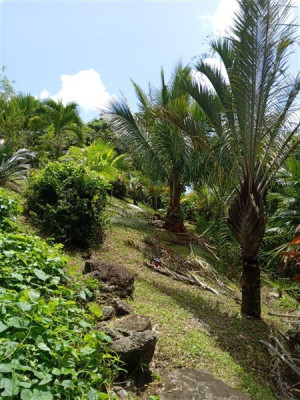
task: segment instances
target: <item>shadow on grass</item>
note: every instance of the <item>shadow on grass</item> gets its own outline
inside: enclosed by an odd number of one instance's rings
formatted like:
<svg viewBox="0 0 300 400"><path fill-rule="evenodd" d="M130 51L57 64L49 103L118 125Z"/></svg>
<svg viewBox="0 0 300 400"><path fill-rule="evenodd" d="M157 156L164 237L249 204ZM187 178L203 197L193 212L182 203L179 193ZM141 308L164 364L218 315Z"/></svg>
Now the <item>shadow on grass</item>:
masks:
<svg viewBox="0 0 300 400"><path fill-rule="evenodd" d="M209 333L214 339L216 343L222 350L227 352L243 369L239 375L244 387L252 386L251 393L256 384L264 385L264 381L268 382L267 386L274 392L275 387L272 373L270 365L271 358L266 349L259 341L262 340L269 340L272 335L273 331L271 326L263 320L260 321L241 317L237 307L233 304L231 300L226 305L226 298L216 296L198 291L182 284L172 281L171 286L168 279L150 279L140 276L139 279L141 279L163 294L168 296L182 308L187 310L201 324L205 324ZM259 396L256 398L265 398Z"/></svg>

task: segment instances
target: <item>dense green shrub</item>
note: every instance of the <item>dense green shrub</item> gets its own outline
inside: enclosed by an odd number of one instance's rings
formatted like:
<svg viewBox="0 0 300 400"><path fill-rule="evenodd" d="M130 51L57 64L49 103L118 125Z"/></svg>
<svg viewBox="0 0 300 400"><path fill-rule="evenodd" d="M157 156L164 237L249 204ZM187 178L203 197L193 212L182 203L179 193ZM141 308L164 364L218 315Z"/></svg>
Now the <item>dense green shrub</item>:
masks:
<svg viewBox="0 0 300 400"><path fill-rule="evenodd" d="M76 399L80 400L94 398L107 399L107 395L101 393L117 369L116 358L108 353L109 338L103 333L91 330L94 324L93 317L75 300L80 297L82 303L91 292L86 289L80 292L67 286L68 280L62 268L66 266L66 259L62 256L59 246L50 246L40 238L21 234L6 233L2 231L0 235L0 266L1 270L0 285L0 398L29 400Z"/></svg>
<svg viewBox="0 0 300 400"><path fill-rule="evenodd" d="M25 195L27 202L27 207L31 215L37 223L41 226L42 230L53 236L58 241L83 246L88 246L95 242L102 242L104 233L104 222L103 211L105 207L107 186L96 174L90 171L84 166L73 163L66 163L52 162L43 169L35 172L30 176L28 186Z"/></svg>
<svg viewBox="0 0 300 400"><path fill-rule="evenodd" d="M10 231L14 229L16 229L15 221L18 214L22 209L16 199L9 196L2 190L0 188L0 228L1 230Z"/></svg>
<svg viewBox="0 0 300 400"><path fill-rule="evenodd" d="M127 194L127 188L126 183L121 179L119 178L114 181L111 182L111 195L117 198L122 200L125 199L125 198Z"/></svg>

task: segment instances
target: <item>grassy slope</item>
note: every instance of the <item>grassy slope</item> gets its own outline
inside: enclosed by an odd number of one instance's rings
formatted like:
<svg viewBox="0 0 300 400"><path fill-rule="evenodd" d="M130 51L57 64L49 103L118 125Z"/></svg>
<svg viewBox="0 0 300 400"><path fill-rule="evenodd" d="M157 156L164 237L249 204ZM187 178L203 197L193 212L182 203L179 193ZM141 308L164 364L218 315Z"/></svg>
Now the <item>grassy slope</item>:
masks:
<svg viewBox="0 0 300 400"><path fill-rule="evenodd" d="M143 264L147 260L142 250L145 246L143 240L146 235L154 236L158 233L154 230L147 234L130 228L114 227L108 231L105 243L102 247L93 253L91 257L122 265L133 271L136 277L135 284L136 288L133 298L130 302L134 312L150 316L159 338L155 355L151 368L157 379L142 397L147 398L148 393L156 393L161 384L159 376L163 380L164 373L176 367L184 367L205 368L228 384L248 394L252 399L263 400L273 399L271 378L270 357L259 341L261 339L267 340L279 326L279 322L267 315L267 309L263 306L263 321L255 321L242 318L239 311L240 307L233 299L223 295L217 296L209 292L178 282L150 270ZM80 273L84 262L79 254L73 254L70 269L71 274ZM177 245L172 249L185 255L189 252L186 247ZM125 203L118 202L118 206L126 207Z"/></svg>

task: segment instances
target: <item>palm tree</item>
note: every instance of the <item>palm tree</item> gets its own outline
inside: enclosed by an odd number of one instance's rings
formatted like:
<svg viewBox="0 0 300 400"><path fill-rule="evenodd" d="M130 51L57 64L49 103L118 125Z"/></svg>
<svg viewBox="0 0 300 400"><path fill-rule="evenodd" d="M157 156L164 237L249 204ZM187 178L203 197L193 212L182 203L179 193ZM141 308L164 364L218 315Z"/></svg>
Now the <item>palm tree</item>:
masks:
<svg viewBox="0 0 300 400"><path fill-rule="evenodd" d="M41 102L33 96L26 94L16 94L7 99L0 97L0 136L16 147L32 145L39 135L43 134L44 124L40 117L41 106Z"/></svg>
<svg viewBox="0 0 300 400"><path fill-rule="evenodd" d="M231 162L230 170L234 173L232 183L237 182L235 197L229 208L228 224L235 238L241 247L243 268L242 281L242 313L257 318L261 316L260 285L260 270L258 262L258 253L265 231L266 222L265 211L265 197L271 180L287 158L300 143L299 133L300 123L294 112L300 88L300 78L289 76L288 58L296 42L296 25L288 22L292 11L290 3L279 0L239 0L239 9L235 17L230 37L213 39L210 44L212 52L216 59L216 64L208 63L203 56L195 65L198 74L185 81L185 89L195 101L194 113L187 113L178 108L164 114L176 123L207 150L215 162L220 181L226 179L220 157L211 144L211 138L215 136L223 152ZM203 117L203 113L208 130L203 131Z"/></svg>
<svg viewBox="0 0 300 400"><path fill-rule="evenodd" d="M170 203L168 209L166 221L166 228L177 233L187 232L183 222L183 215L180 203L180 198L186 184L190 182L194 166L193 159L193 148L191 140L183 136L181 130L174 124L158 116L158 110L162 108L168 108L177 98L181 97L187 101L187 95L179 89L180 75L188 75L189 69L178 66L173 77L168 85L165 83L164 72L161 73L161 89L151 89L149 94L145 93L137 84L133 82L138 101L139 112L135 114L131 111L126 99L114 100L110 103L109 110L104 114L104 118L127 149L129 153L133 154L137 167L147 176L161 182L168 182L170 190Z"/></svg>
<svg viewBox="0 0 300 400"><path fill-rule="evenodd" d="M13 152L13 146L8 143L6 143L4 139L0 139L0 187L10 187L11 189L18 190L19 182L24 179L29 168L30 168L29 159L33 157L34 153L26 149L21 149L14 153Z"/></svg>
<svg viewBox="0 0 300 400"><path fill-rule="evenodd" d="M49 138L55 150L55 157L58 158L62 155L63 150L69 145L73 137L77 138L78 141L82 140L82 122L78 110L77 104L73 102L64 105L61 100L56 101L49 99L44 102L44 120L49 124L47 137L43 139Z"/></svg>

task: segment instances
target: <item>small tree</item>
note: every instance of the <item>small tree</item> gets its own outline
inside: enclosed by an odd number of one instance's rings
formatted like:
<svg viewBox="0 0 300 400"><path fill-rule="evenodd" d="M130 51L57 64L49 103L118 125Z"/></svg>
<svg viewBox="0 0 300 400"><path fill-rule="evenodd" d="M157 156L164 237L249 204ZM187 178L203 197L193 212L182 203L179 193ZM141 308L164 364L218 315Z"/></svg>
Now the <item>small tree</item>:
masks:
<svg viewBox="0 0 300 400"><path fill-rule="evenodd" d="M43 136L43 140L50 144L54 151L54 157L58 158L62 155L64 150L73 142L80 142L82 139L82 122L80 117L77 104L72 102L65 105L60 101L57 102L51 99L47 99L44 103L43 119L47 124L47 133Z"/></svg>

